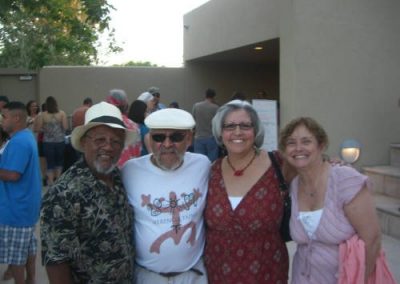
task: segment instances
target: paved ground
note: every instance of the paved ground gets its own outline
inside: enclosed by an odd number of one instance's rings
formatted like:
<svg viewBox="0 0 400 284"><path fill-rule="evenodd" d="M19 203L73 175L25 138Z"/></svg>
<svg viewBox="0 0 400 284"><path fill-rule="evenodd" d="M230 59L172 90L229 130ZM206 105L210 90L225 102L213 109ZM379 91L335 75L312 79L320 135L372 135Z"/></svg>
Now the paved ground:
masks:
<svg viewBox="0 0 400 284"><path fill-rule="evenodd" d="M388 236L384 235L383 238L383 246L386 252L386 254L391 270L394 274L398 283L400 284L400 240L392 238ZM44 269L41 265L40 253L38 254L37 265L37 284L48 284L47 276ZM294 242L289 242L288 247L291 259L295 250L295 246ZM0 264L0 275L1 279L7 265ZM4 281L0 279L0 283L8 284L12 284L13 282L12 280L8 281Z"/></svg>

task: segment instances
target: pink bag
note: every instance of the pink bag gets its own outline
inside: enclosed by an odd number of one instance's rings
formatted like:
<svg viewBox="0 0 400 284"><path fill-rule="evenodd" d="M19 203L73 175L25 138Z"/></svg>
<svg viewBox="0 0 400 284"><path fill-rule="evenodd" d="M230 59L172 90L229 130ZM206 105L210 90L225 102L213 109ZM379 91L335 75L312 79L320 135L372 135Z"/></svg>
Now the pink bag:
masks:
<svg viewBox="0 0 400 284"><path fill-rule="evenodd" d="M364 283L365 265L365 246L364 241L359 238L358 235L354 235L354 236L339 246L339 271L338 284L353 284ZM395 284L397 283L389 269L384 251L382 249L378 257L377 257L375 269L368 279L367 284Z"/></svg>

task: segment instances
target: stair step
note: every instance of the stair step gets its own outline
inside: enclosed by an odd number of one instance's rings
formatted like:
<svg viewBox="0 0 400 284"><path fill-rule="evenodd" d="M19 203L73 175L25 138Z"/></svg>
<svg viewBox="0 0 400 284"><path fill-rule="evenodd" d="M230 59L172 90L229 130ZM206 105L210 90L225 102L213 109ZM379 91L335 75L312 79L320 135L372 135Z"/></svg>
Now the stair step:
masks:
<svg viewBox="0 0 400 284"><path fill-rule="evenodd" d="M381 227L383 233L400 240L400 199L387 196L380 194L374 194L373 196L374 198L378 216Z"/></svg>
<svg viewBox="0 0 400 284"><path fill-rule="evenodd" d="M373 192L387 195L396 198L400 198L400 167L396 167L384 165L385 166L378 166L364 167L363 170L364 173L369 176L373 184Z"/></svg>
<svg viewBox="0 0 400 284"><path fill-rule="evenodd" d="M400 199L391 197L381 194L373 194L374 198L376 207L380 209L379 210L387 212L387 213L400 218Z"/></svg>
<svg viewBox="0 0 400 284"><path fill-rule="evenodd" d="M400 143L394 143L390 144L390 165L397 167L400 167Z"/></svg>

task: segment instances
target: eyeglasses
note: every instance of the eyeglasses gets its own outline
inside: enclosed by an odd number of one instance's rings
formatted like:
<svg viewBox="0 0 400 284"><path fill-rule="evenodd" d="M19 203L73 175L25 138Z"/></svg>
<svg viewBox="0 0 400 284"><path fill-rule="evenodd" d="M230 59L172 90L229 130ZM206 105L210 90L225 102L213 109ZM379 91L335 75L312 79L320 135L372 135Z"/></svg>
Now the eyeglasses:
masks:
<svg viewBox="0 0 400 284"><path fill-rule="evenodd" d="M108 138L103 136L97 137L93 137L89 135L86 135L84 136L92 140L96 146L97 147L103 147L107 145L108 144L110 144L112 148L117 149L122 148L125 142L118 139L108 139Z"/></svg>
<svg viewBox="0 0 400 284"><path fill-rule="evenodd" d="M222 128L226 131L233 131L237 129L238 126L240 130L247 131L253 129L253 127L254 127L252 123L229 123L227 124L223 124Z"/></svg>
<svg viewBox="0 0 400 284"><path fill-rule="evenodd" d="M152 134L151 136L154 141L158 143L163 143L167 137L170 141L174 143L182 142L184 139L186 135L186 133L180 132L175 132L170 135L162 134L163 133Z"/></svg>

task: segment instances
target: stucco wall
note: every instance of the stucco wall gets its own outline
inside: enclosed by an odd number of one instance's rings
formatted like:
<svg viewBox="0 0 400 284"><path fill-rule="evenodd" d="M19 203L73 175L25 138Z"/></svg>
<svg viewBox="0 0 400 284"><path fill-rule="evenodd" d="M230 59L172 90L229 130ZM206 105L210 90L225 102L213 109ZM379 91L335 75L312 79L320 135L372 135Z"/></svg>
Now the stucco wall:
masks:
<svg viewBox="0 0 400 284"><path fill-rule="evenodd" d="M49 96L54 96L57 100L61 109L71 114L76 107L80 105L85 97L91 97L96 102L103 100L111 88L120 88L125 90L131 102L150 86L156 86L160 88L162 102L167 105L172 101L177 101L183 109L190 111L194 103L204 99L204 93L207 88L214 88L217 93L216 101L220 104L225 103L236 89L247 94L249 98L254 97L257 91L264 90L273 97L277 97L279 93L279 80L277 66L246 64L214 63L201 62L188 64L185 68L121 68L109 67L105 68L95 67L46 67L41 70L39 86L41 103Z"/></svg>
<svg viewBox="0 0 400 284"><path fill-rule="evenodd" d="M362 142L362 155L356 166L372 164L388 164L389 143L400 141L399 98L398 83L400 79L399 67L400 63L400 18L397 13L400 9L400 2L396 0L370 1L356 0L347 1L317 0L297 1L283 0L280 4L281 15L280 19L281 73L280 79L281 93L281 112L283 124L294 117L305 115L315 117L327 130L331 140L329 153L337 156L340 143L346 138L354 138Z"/></svg>
<svg viewBox="0 0 400 284"><path fill-rule="evenodd" d="M45 67L40 72L40 100L45 101L46 97L53 96L57 99L59 106L68 113L72 113L74 109L80 105L85 97L91 97L96 102L103 101L110 89L117 88L125 90L131 102L135 100L139 95L151 86L156 86L160 88L162 102L168 104L170 101L179 99L178 94L182 94L182 79L183 77L182 68L127 68L105 67Z"/></svg>
<svg viewBox="0 0 400 284"><path fill-rule="evenodd" d="M37 74L34 72L30 72L26 70L18 69L12 69L0 68L0 95L4 95L8 97L10 101L20 101L26 103L31 100L36 100L38 96L37 83Z"/></svg>
<svg viewBox="0 0 400 284"><path fill-rule="evenodd" d="M192 11L184 16L184 59L188 60L251 44L278 37L279 25L278 0L212 0Z"/></svg>

